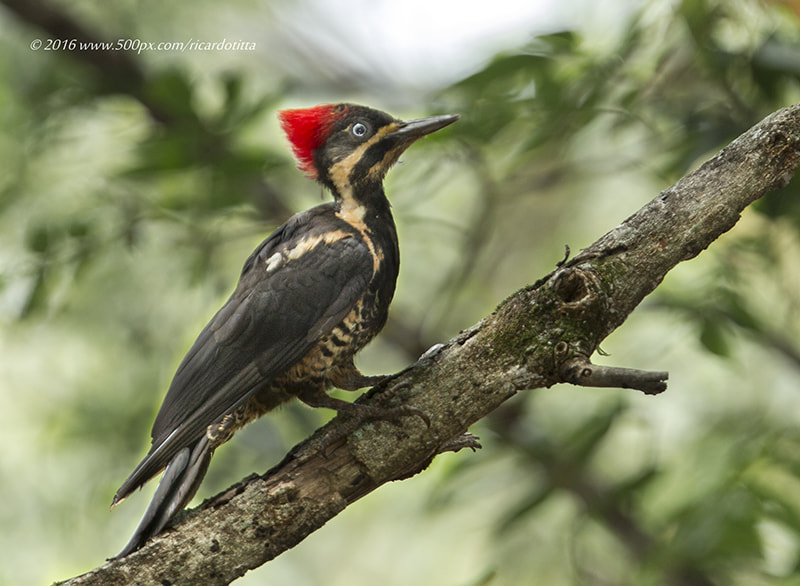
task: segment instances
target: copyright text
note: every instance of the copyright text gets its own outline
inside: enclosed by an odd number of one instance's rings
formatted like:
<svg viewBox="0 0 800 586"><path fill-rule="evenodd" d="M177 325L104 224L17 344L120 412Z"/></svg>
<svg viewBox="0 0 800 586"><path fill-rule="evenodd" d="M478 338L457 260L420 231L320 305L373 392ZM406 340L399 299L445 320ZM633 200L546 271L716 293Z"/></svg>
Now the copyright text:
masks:
<svg viewBox="0 0 800 586"><path fill-rule="evenodd" d="M187 41L161 42L148 42L137 39L119 39L115 41L101 42L89 42L76 39L42 39L36 38L31 41L30 48L35 51L41 50L48 51L131 51L140 54L145 51L171 51L175 52L198 51L254 51L257 43L240 40L232 41L225 39L220 41L212 42L191 39Z"/></svg>

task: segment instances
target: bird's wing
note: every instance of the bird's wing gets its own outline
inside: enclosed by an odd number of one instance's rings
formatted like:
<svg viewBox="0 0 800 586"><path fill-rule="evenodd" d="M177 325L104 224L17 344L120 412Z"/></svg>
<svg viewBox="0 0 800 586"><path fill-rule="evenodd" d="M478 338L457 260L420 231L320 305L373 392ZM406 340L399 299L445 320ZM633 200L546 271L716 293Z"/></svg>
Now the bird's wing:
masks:
<svg viewBox="0 0 800 586"><path fill-rule="evenodd" d="M175 454L205 434L206 428L249 397L306 354L320 337L329 333L349 312L364 292L372 273L372 260L366 244L350 232L341 230L331 232L323 239L320 231L303 231L305 236L297 237L282 228L262 244L246 262L238 288L201 333L179 367L154 423L152 449L118 491L115 503L161 471Z"/></svg>

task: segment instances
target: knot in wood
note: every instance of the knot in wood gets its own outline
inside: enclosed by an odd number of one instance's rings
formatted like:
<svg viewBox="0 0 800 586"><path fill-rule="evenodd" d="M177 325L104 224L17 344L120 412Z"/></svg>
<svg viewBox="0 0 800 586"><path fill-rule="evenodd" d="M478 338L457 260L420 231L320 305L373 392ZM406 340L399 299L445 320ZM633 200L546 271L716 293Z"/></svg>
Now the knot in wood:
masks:
<svg viewBox="0 0 800 586"><path fill-rule="evenodd" d="M561 301L565 308L579 308L587 306L596 300L599 289L599 283L597 277L590 271L586 271L575 267L571 267L558 272L551 282L551 286L554 293Z"/></svg>
<svg viewBox="0 0 800 586"><path fill-rule="evenodd" d="M564 360L568 355L570 349L570 345L565 341L560 341L555 345L554 350L555 356L557 360Z"/></svg>
<svg viewBox="0 0 800 586"><path fill-rule="evenodd" d="M586 379L592 376L592 366L587 357L578 355L571 357L563 362L560 370L563 381L576 385L581 385L582 379Z"/></svg>

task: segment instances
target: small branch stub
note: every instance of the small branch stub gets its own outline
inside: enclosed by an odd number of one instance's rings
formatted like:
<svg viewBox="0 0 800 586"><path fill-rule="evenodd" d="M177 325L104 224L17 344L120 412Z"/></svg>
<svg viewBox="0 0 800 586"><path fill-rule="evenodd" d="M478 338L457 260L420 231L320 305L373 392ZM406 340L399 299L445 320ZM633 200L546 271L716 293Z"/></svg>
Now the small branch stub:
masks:
<svg viewBox="0 0 800 586"><path fill-rule="evenodd" d="M576 357L565 362L560 371L564 381L575 385L589 387L612 387L638 390L649 395L655 395L664 392L667 387L668 372L647 371L635 369L594 365L584 357Z"/></svg>

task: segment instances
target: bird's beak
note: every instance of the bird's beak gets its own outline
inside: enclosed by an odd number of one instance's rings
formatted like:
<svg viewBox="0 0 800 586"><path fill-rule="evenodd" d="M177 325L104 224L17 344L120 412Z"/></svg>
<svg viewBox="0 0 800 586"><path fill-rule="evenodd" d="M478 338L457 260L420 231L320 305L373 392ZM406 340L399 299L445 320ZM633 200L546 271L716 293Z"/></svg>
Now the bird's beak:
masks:
<svg viewBox="0 0 800 586"><path fill-rule="evenodd" d="M385 145L385 149L382 159L371 168L369 174L382 179L386 172L397 160L402 153L419 138L441 129L459 119L459 115L442 115L406 121L397 120L390 123L390 129L379 141Z"/></svg>
<svg viewBox="0 0 800 586"><path fill-rule="evenodd" d="M439 130L451 124L459 119L459 115L441 115L417 119L400 123L400 127L389 134L389 136L400 139L404 141L413 141L421 137Z"/></svg>

